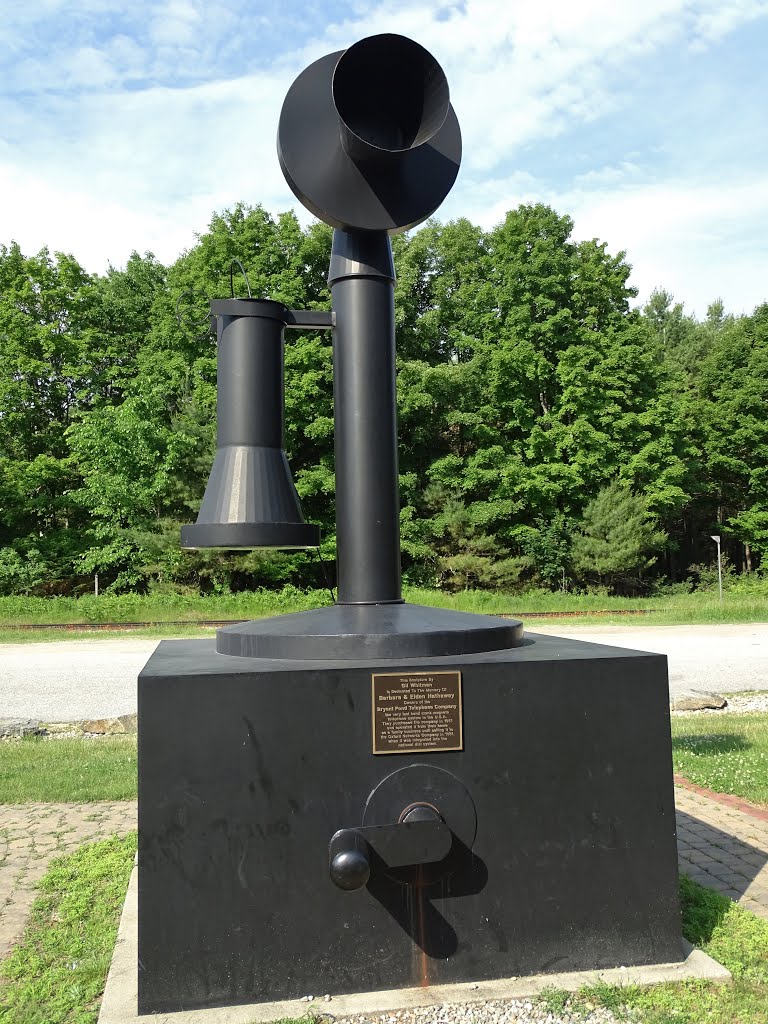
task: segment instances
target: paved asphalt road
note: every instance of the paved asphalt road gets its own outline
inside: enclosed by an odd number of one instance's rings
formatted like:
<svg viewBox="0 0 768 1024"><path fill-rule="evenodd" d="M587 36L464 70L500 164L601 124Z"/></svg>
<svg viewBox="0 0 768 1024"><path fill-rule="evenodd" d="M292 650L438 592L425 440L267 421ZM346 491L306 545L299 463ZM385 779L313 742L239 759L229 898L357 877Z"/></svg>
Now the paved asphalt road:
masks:
<svg viewBox="0 0 768 1024"><path fill-rule="evenodd" d="M36 644L0 644L0 718L31 718L46 721L64 721L115 716L136 711L136 676L157 644L156 640L126 637L117 639L88 639ZM690 689L729 692L748 689L768 690L768 623L714 626L623 626L545 627L536 631L622 647L666 653L669 658L671 691L675 695Z"/></svg>

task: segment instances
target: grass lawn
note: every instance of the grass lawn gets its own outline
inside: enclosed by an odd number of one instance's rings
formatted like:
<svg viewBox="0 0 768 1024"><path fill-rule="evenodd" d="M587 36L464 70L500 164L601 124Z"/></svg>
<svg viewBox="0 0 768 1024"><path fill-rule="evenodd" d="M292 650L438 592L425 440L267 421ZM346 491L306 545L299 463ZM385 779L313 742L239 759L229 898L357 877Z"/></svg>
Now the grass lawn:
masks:
<svg viewBox="0 0 768 1024"><path fill-rule="evenodd" d="M172 594L165 596L128 594L59 598L0 597L0 642L36 642L74 638L80 635L62 631L25 631L12 628L22 624L145 622L156 624L133 635L156 636L206 635L202 628L194 625L196 620L250 619L328 605L331 598L326 590L303 592L288 586L282 591L258 591L205 597ZM576 595L538 591L520 595L472 591L449 594L434 590L404 588L407 601L477 613L520 615L531 630L538 622L557 623L557 618L536 619L539 612L561 612L568 624L640 623L653 625L768 621L768 597L726 592L722 606L715 594L700 593L636 599L589 595ZM167 627L161 623L177 621L190 625ZM97 636L125 635L99 631Z"/></svg>
<svg viewBox="0 0 768 1024"><path fill-rule="evenodd" d="M630 625L646 625L748 622L768 622L768 597L725 593L722 606L717 595L705 592L660 597L624 598L592 594L580 595L538 591L520 595L509 595L478 591L468 591L455 594L405 588L407 601L477 613L512 613L520 616L528 627L535 629L536 612L565 612L563 621L572 624L616 623ZM557 617L540 620L551 623L558 621Z"/></svg>
<svg viewBox="0 0 768 1024"><path fill-rule="evenodd" d="M728 714L714 716L707 713L672 717L673 758L675 771L683 775L692 782L717 792L736 795L759 805L768 805L768 713Z"/></svg>
<svg viewBox="0 0 768 1024"><path fill-rule="evenodd" d="M727 987L696 981L668 984L647 988L600 985L583 990L569 1002L571 1006L585 1010L598 1005L607 1006L621 1019L649 1024L764 1024L768 1018L768 922L750 913L723 896L682 877L680 885L684 936L731 971L734 983Z"/></svg>
<svg viewBox="0 0 768 1024"><path fill-rule="evenodd" d="M150 622L245 619L313 608L331 602L330 594L324 590L303 592L294 587L288 586L279 591L263 590L207 596L174 594L162 595L144 595L132 593L117 595L106 593L99 596L87 595L79 598L65 597L0 597L0 626L12 626L18 624L130 622Z"/></svg>
<svg viewBox="0 0 768 1024"><path fill-rule="evenodd" d="M135 799L137 791L136 775L137 769L136 736L119 736L94 739L71 738L52 740L30 737L21 740L0 743L0 804L32 802L89 802L93 801Z"/></svg>
<svg viewBox="0 0 768 1024"><path fill-rule="evenodd" d="M17 628L0 626L0 644L31 644L68 641L90 641L97 639L136 637L154 639L211 638L215 636L216 628L189 623L177 626L159 624L143 628L111 629L96 628L72 631L51 628L47 629L22 630Z"/></svg>
<svg viewBox="0 0 768 1024"><path fill-rule="evenodd" d="M84 846L71 854L56 860L40 883L39 894L33 906L31 920L21 943L0 966L0 1023L5 1024L92 1024L97 1020L100 1001L112 956L120 914L136 850L136 833L122 838L113 838Z"/></svg>

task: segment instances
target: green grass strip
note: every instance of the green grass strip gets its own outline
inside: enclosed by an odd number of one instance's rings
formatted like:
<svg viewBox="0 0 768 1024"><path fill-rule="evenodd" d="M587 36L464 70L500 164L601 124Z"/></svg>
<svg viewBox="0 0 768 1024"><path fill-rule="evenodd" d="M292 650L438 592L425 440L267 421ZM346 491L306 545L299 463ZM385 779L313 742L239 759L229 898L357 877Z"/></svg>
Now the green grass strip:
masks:
<svg viewBox="0 0 768 1024"><path fill-rule="evenodd" d="M95 1024L114 947L120 914L136 850L136 833L121 838L116 837L83 846L75 852L54 861L40 884L40 893L33 905L30 923L20 944L0 966L0 1024Z"/></svg>
<svg viewBox="0 0 768 1024"><path fill-rule="evenodd" d="M722 715L702 714L672 717L673 757L675 770L696 784L717 792L735 795L759 805L768 805L768 713L750 713L735 715Z"/></svg>
<svg viewBox="0 0 768 1024"><path fill-rule="evenodd" d="M215 636L216 628L191 624L174 626L163 624L140 628L118 629L88 628L70 632L64 630L49 628L26 630L0 627L0 644L27 645L47 643L74 642L90 643L97 640L136 638L160 640L165 639L210 639Z"/></svg>
<svg viewBox="0 0 768 1024"><path fill-rule="evenodd" d="M404 593L408 602L481 613L517 613L534 629L537 612L561 612L573 617L562 619L565 623L593 625L611 623L630 625L761 622L768 621L768 587L727 591L721 604L716 592L664 594L643 598L629 598L595 594L570 594L538 589L517 594L486 591L445 592L406 586ZM195 594L140 595L136 594L44 598L0 596L0 642L28 642L29 638L61 640L73 638L72 634L50 631L32 634L8 628L19 624L94 623L193 621L203 619L250 619L309 609L331 603L327 590L303 591L289 585L279 591L259 590L234 594L202 596ZM167 627L170 633L195 635L194 627ZM140 635L168 635L160 625ZM621 616L623 610L640 611L643 615ZM604 614L597 616L589 614L598 611ZM559 619L544 620L551 624Z"/></svg>
<svg viewBox="0 0 768 1024"><path fill-rule="evenodd" d="M73 738L50 740L30 736L18 741L0 743L0 804L14 804L30 802L66 802L78 803L135 799L137 794L137 745L135 736L119 736L100 739Z"/></svg>
<svg viewBox="0 0 768 1024"><path fill-rule="evenodd" d="M703 887L683 876L680 881L683 928L684 936L732 972L732 985L717 985L701 981L689 981L675 984L669 983L648 988L602 984L585 988L570 1002L573 1008L583 1012L599 1004L614 1012L619 1019L650 1024L763 1024L768 1020L768 922L749 912L718 893Z"/></svg>

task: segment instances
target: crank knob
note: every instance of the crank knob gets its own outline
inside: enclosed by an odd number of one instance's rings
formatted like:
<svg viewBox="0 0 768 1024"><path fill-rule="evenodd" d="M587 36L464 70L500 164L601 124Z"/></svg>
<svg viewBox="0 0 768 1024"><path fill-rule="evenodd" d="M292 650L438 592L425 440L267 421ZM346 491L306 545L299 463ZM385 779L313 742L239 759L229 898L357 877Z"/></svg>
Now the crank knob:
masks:
<svg viewBox="0 0 768 1024"><path fill-rule="evenodd" d="M347 891L353 891L363 888L368 882L370 875L370 864L366 855L358 849L351 849L336 854L331 861L330 870L330 877L336 886Z"/></svg>

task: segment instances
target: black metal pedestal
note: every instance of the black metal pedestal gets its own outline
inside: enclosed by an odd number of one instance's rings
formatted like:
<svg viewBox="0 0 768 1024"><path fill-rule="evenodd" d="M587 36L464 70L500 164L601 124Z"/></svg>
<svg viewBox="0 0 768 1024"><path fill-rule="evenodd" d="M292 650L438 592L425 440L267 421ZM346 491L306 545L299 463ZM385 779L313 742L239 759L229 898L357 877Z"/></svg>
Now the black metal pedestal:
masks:
<svg viewBox="0 0 768 1024"><path fill-rule="evenodd" d="M217 655L212 641L161 642L139 679L139 1008L145 1013L254 1001L569 970L681 960L666 661L665 657L535 635L515 650L443 658L344 662L264 660ZM432 753L372 753L372 674L461 672L463 695L462 749ZM329 842L337 830L381 824L410 805L437 806L454 833L452 852L444 864L389 871L373 858L369 883L358 891L344 892L329 877Z"/></svg>
<svg viewBox="0 0 768 1024"><path fill-rule="evenodd" d="M365 660L371 658L390 660L462 655L513 648L523 643L524 633L523 624L519 620L465 613L404 603L381 605L340 605L240 623L217 630L216 651L221 654L240 657L330 661Z"/></svg>

